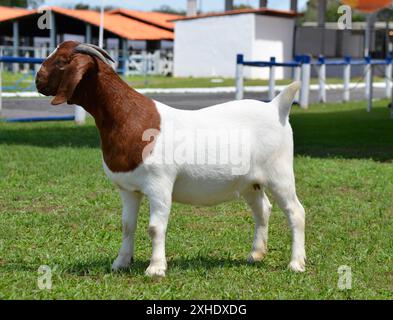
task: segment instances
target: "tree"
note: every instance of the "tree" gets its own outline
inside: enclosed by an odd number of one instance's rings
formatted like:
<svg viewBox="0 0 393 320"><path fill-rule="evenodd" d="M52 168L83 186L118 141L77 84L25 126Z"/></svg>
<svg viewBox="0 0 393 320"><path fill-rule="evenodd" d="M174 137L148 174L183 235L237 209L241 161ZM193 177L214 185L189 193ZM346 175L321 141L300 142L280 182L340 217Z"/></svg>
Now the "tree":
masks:
<svg viewBox="0 0 393 320"><path fill-rule="evenodd" d="M233 6L233 10L249 9L253 9L253 7L249 5L243 4L239 4L241 5L235 5Z"/></svg>
<svg viewBox="0 0 393 320"><path fill-rule="evenodd" d="M27 3L28 1L28 6L31 8L35 9L42 5L44 1L45 0L28 0Z"/></svg>
<svg viewBox="0 0 393 320"><path fill-rule="evenodd" d="M32 8L36 8L40 6L43 2L43 0L0 0L0 6L15 7L27 8L28 7Z"/></svg>
<svg viewBox="0 0 393 320"><path fill-rule="evenodd" d="M158 12L171 14L180 15L186 15L186 11L182 10L178 10L173 8L168 5L163 5L158 8L153 10L154 12Z"/></svg>
<svg viewBox="0 0 393 320"><path fill-rule="evenodd" d="M89 5L87 4L81 3L77 3L76 5L75 3L74 9L83 10L87 10L89 9Z"/></svg>
<svg viewBox="0 0 393 320"><path fill-rule="evenodd" d="M326 22L337 22L340 16L338 12L338 8L343 4L338 0L327 0L326 18ZM307 7L302 20L309 22L317 21L318 15L318 0L308 0ZM365 21L365 15L362 13L353 10L352 17L352 21L356 22L357 21Z"/></svg>
<svg viewBox="0 0 393 320"><path fill-rule="evenodd" d="M15 7L20 7L25 8L29 5L28 4L27 0L0 0L0 6Z"/></svg>

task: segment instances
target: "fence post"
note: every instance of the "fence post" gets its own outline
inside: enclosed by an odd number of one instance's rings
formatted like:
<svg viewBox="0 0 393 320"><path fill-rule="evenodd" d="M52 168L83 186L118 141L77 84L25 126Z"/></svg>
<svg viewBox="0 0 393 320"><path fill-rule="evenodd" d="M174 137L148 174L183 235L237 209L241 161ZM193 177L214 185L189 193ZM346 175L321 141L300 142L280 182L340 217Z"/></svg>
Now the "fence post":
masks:
<svg viewBox="0 0 393 320"><path fill-rule="evenodd" d="M40 48L36 48L38 47L34 48L34 57L39 58L41 58L40 51L41 53ZM36 74L39 71L40 65L38 64L34 64L34 70Z"/></svg>
<svg viewBox="0 0 393 320"><path fill-rule="evenodd" d="M346 64L344 65L344 69L343 74L344 84L343 101L346 102L350 101L350 90L351 70L351 58L349 57L345 57L344 59Z"/></svg>
<svg viewBox="0 0 393 320"><path fill-rule="evenodd" d="M81 125L85 123L86 116L86 112L81 106L75 105L74 113L75 117L75 122L77 125Z"/></svg>
<svg viewBox="0 0 393 320"><path fill-rule="evenodd" d="M372 57L369 56L365 57L366 64L365 69L366 67L366 74L365 93L368 104L367 105L367 112L371 112L372 107L373 85L373 80L372 67L371 58Z"/></svg>
<svg viewBox="0 0 393 320"><path fill-rule="evenodd" d="M388 56L386 60L385 75L385 82L386 86L385 95L386 98L391 99L392 97L392 73L393 67L392 69L393 63L392 65L393 59L392 61L392 56Z"/></svg>
<svg viewBox="0 0 393 320"><path fill-rule="evenodd" d="M122 68L123 74L124 76L128 76L129 70L128 59L129 61L128 41L129 40L124 39L122 41L122 57L123 63Z"/></svg>
<svg viewBox="0 0 393 320"><path fill-rule="evenodd" d="M326 103L326 67L325 60L324 56L320 56L318 60L319 66L319 102L324 103Z"/></svg>
<svg viewBox="0 0 393 320"><path fill-rule="evenodd" d="M302 61L302 75L301 73L302 84L300 96L300 106L305 109L307 109L309 104L309 90L311 71L311 60L310 56L303 56Z"/></svg>
<svg viewBox="0 0 393 320"><path fill-rule="evenodd" d="M301 81L301 65L294 67L294 71L293 75L294 77L294 81ZM300 99L300 91L298 91L295 96L294 101L294 102L299 103ZM299 57L300 56L295 56L295 62L296 62L300 63L301 61Z"/></svg>
<svg viewBox="0 0 393 320"><path fill-rule="evenodd" d="M243 71L244 67L243 62L244 64L244 56L243 54L239 54L237 55L236 74L236 100L240 100L243 99L244 95L244 75Z"/></svg>
<svg viewBox="0 0 393 320"><path fill-rule="evenodd" d="M275 67L276 59L275 57L271 57L270 60L271 66L270 64L269 71L269 92L268 97L269 101L272 101L274 99L275 95Z"/></svg>

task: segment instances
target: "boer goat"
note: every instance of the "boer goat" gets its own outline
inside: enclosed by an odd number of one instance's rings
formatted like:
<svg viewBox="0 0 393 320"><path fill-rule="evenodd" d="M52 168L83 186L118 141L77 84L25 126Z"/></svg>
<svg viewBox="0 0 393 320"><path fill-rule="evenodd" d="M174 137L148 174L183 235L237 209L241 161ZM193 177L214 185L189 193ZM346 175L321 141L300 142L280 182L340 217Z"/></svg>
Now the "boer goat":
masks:
<svg viewBox="0 0 393 320"><path fill-rule="evenodd" d="M150 207L149 234L152 240L152 257L146 272L147 276L165 276L167 265L165 253L165 238L172 201L196 205L212 205L243 197L252 210L255 222L255 231L252 250L248 258L249 262L262 261L267 251L268 227L271 205L265 193L265 188L271 192L286 215L292 232L292 257L289 265L290 269L300 272L305 271L305 212L296 195L293 167L293 134L288 118L293 99L300 86L298 82L291 84L270 103L251 100L234 101L195 111L187 111L176 109L152 100L129 87L114 71L110 63L111 57L99 47L74 41L66 41L59 45L43 63L36 77L36 86L39 92L47 96L53 96L52 106L64 103L80 105L93 116L101 138L104 171L119 189L123 205L122 216L122 243L118 256L111 267L115 271L130 266L134 252L134 238L141 199L147 195ZM237 171L230 157L218 162L198 160L194 158L195 148L214 158L218 152L226 155L231 148L248 150L246 169ZM217 144L210 143L213 138L208 135L207 146L201 146L191 140L179 141L177 133L187 133L195 134L201 130L224 133L224 143L217 148ZM246 139L240 140L232 132L247 132ZM180 152L188 147L194 152Z"/></svg>

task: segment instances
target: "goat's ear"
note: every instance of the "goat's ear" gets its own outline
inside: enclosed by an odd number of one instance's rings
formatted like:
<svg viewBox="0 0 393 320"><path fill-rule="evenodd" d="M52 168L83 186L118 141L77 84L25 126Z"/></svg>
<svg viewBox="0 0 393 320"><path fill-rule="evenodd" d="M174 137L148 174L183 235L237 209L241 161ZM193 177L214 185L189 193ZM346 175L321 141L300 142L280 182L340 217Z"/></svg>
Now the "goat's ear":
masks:
<svg viewBox="0 0 393 320"><path fill-rule="evenodd" d="M75 54L74 58L70 62L65 68L64 73L55 97L51 102L52 105L56 105L64 103L70 100L73 95L75 89L87 71L94 66L93 60L89 55L81 54Z"/></svg>

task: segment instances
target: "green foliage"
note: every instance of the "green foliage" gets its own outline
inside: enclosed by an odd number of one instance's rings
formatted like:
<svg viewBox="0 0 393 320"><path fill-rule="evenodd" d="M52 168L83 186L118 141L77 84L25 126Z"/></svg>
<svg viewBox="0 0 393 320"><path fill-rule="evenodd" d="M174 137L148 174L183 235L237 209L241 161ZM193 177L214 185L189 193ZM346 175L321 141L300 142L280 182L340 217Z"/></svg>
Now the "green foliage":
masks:
<svg viewBox="0 0 393 320"><path fill-rule="evenodd" d="M28 1L26 0L0 0L0 6L17 7L25 7L23 8L27 7L28 3Z"/></svg>
<svg viewBox="0 0 393 320"><path fill-rule="evenodd" d="M168 5L162 5L158 8L153 10L154 12L158 12L170 14L181 15L186 15L186 11L182 10L175 9Z"/></svg>
<svg viewBox="0 0 393 320"><path fill-rule="evenodd" d="M326 22L337 22L340 16L338 9L341 4L340 0L327 0ZM307 4L306 10L302 19L304 21L310 22L314 22L318 20L317 18L318 14L318 0L309 0ZM361 21L365 21L365 15L357 11L353 11L352 18L353 22Z"/></svg>
<svg viewBox="0 0 393 320"><path fill-rule="evenodd" d="M290 258L290 234L285 217L274 202L270 226L268 255L263 262L250 266L245 262L253 240L253 219L250 211L243 202L237 201L207 208L175 204L172 210L167 239L168 273L165 279L157 280L146 278L143 273L149 262L151 245L147 230L149 216L147 201L143 203L138 224L135 261L130 269L121 273L111 273L110 266L117 254L121 241L121 206L118 192L103 174L97 131L91 119L86 126L77 127L72 123L0 124L0 299L356 299L392 299L393 213L393 127L386 101L377 101L372 113L367 113L363 101L344 104L311 105L309 111L293 107L291 118L295 142L295 167L298 195L306 209L306 246L308 257L307 271L303 274L292 273L286 268ZM337 287L338 269L342 264L352 267L353 278L352 289L342 291ZM45 264L52 268L52 291L39 290L37 286L38 267Z"/></svg>
<svg viewBox="0 0 393 320"><path fill-rule="evenodd" d="M17 7L25 8L29 7L32 8L36 8L43 4L43 0L0 0L0 6Z"/></svg>

